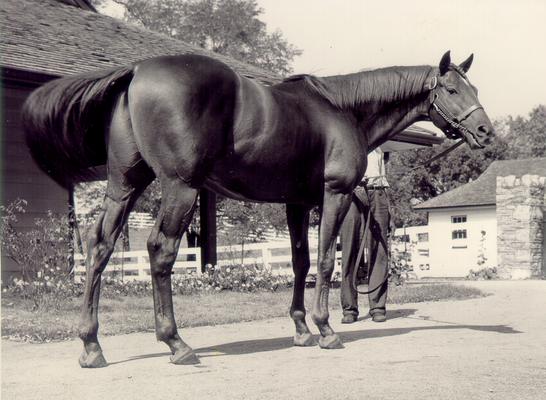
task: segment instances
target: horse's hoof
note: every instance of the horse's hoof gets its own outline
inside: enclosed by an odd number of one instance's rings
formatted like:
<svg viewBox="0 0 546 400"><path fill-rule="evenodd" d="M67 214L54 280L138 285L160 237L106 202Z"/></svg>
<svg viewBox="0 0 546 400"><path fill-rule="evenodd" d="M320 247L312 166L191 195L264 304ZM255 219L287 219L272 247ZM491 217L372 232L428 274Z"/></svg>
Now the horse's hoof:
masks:
<svg viewBox="0 0 546 400"><path fill-rule="evenodd" d="M296 333L294 337L294 345L297 346L307 347L316 345L316 341L312 334L310 333L298 334Z"/></svg>
<svg viewBox="0 0 546 400"><path fill-rule="evenodd" d="M344 346L340 338L337 334L333 334L331 335L325 336L321 336L319 339L319 346L324 349L339 349L344 348Z"/></svg>
<svg viewBox="0 0 546 400"><path fill-rule="evenodd" d="M171 362L176 365L190 365L199 364L200 362L199 358L196 355L191 348L187 348L179 350L174 354L170 358Z"/></svg>
<svg viewBox="0 0 546 400"><path fill-rule="evenodd" d="M102 368L107 366L108 364L103 355L102 351L87 353L84 349L79 359L79 363L82 368Z"/></svg>

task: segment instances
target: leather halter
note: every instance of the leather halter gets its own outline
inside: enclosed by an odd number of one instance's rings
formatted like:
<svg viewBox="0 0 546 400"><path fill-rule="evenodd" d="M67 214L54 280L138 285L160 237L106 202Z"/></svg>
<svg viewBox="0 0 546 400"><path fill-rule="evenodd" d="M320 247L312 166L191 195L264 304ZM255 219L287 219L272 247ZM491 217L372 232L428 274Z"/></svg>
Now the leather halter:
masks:
<svg viewBox="0 0 546 400"><path fill-rule="evenodd" d="M461 135L457 132L465 132L475 138L475 134L460 123L465 120L475 111L484 108L479 104L473 104L456 116L452 114L441 100L437 92L438 82L439 81L438 76L434 76L429 84L429 89L431 92L430 100L431 106L442 118L449 126L445 130L444 132L448 138L455 139ZM467 78L456 69L453 69L465 79Z"/></svg>

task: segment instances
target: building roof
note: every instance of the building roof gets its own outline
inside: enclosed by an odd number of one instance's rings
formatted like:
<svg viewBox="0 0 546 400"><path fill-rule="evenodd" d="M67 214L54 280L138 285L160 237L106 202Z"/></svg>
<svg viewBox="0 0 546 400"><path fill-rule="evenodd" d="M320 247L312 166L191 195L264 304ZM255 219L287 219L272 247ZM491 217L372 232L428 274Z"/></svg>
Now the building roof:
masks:
<svg viewBox="0 0 546 400"><path fill-rule="evenodd" d="M230 66L241 74L268 84L279 82L280 78L269 72L233 59L185 43L170 37L82 8L84 1L69 1L67 5L65 0L2 0L0 7L0 24L2 28L2 38L0 42L1 66L56 76L61 76L124 65L156 56L190 53L205 55L216 58Z"/></svg>
<svg viewBox="0 0 546 400"><path fill-rule="evenodd" d="M414 207L417 210L429 210L439 208L464 207L494 205L496 204L496 178L513 175L517 177L530 174L546 177L546 158L534 158L532 159L494 161L478 179L426 201Z"/></svg>
<svg viewBox="0 0 546 400"><path fill-rule="evenodd" d="M398 134L381 146L381 149L385 152L393 152L425 147L430 147L441 144L445 140L445 136L437 136L435 132L416 125L412 125Z"/></svg>

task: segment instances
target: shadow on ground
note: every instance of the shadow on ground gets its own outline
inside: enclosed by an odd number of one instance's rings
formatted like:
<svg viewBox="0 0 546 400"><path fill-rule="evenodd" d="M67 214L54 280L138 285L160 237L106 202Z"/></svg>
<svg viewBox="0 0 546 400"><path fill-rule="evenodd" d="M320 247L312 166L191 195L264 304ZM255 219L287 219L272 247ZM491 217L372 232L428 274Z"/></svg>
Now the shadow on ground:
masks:
<svg viewBox="0 0 546 400"><path fill-rule="evenodd" d="M388 319L404 318L437 322L442 325L418 327L373 329L365 329L354 331L343 331L337 332L344 343L348 343L359 340L402 335L418 331L466 329L487 332L494 332L504 334L515 334L522 333L506 325L477 325L459 324L451 322L434 320L425 316L413 317L416 309L401 309L388 312ZM280 350L293 347L293 337L283 337L281 338L247 340L221 344L213 346L198 348L194 350L201 358L217 356L251 354L256 353ZM170 352L162 352L143 355L132 357L127 359L109 363L109 365L124 363L132 361L150 358L170 356ZM358 321L370 318L368 317L362 317Z"/></svg>

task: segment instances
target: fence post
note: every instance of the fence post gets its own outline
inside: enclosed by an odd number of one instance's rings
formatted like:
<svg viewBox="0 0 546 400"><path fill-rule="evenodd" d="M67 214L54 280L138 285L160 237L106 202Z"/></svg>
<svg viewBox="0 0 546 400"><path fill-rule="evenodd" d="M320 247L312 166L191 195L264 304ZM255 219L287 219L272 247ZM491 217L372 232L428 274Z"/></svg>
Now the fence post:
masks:
<svg viewBox="0 0 546 400"><path fill-rule="evenodd" d="M195 247L195 259L197 275L200 276L204 271L202 270L201 253L200 247Z"/></svg>
<svg viewBox="0 0 546 400"><path fill-rule="evenodd" d="M146 256L143 254L139 254L137 260L138 258L138 276L140 281L142 277L143 278L146 278L146 274L145 271L146 269L149 265L150 264L146 262Z"/></svg>
<svg viewBox="0 0 546 400"><path fill-rule="evenodd" d="M264 268L271 272L272 267L271 262L272 264L272 251L267 242L263 244L262 251L262 257Z"/></svg>

